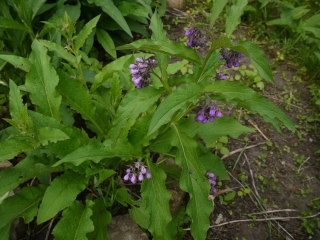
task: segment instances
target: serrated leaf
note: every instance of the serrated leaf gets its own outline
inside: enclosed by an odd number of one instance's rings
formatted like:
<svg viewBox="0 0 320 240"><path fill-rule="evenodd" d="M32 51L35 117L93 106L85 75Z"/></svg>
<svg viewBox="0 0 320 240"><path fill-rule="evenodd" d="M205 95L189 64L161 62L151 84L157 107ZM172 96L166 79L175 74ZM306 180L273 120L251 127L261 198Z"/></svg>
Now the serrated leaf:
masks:
<svg viewBox="0 0 320 240"><path fill-rule="evenodd" d="M140 89L134 90L126 94L120 104L115 117L112 128L108 136L114 141L118 139L120 135L122 130L125 129L127 124L131 119L135 121L138 116L142 113L146 111L158 100L164 90L160 89L158 90L151 87L147 87ZM123 135L127 135L126 131Z"/></svg>
<svg viewBox="0 0 320 240"><path fill-rule="evenodd" d="M6 141L0 142L0 162L2 162L6 160L10 160L19 154L24 152L25 153L30 151L34 149L34 148L31 143L23 140L19 140L11 139Z"/></svg>
<svg viewBox="0 0 320 240"><path fill-rule="evenodd" d="M119 10L114 4L112 0L91 0L88 2L92 2L101 7L102 11L103 11L109 15L127 34L131 37L132 37L132 35L129 27L124 18Z"/></svg>
<svg viewBox="0 0 320 240"><path fill-rule="evenodd" d="M95 200L92 209L93 213L91 217L94 227L94 231L88 234L88 239L93 240L107 239L107 233L106 229L107 225L111 222L112 217L111 213L107 210L102 198L98 198L100 199Z"/></svg>
<svg viewBox="0 0 320 240"><path fill-rule="evenodd" d="M168 233L166 231L166 226L172 219L169 208L169 201L171 197L170 192L166 189L165 181L167 177L163 170L159 168L148 159L147 164L152 177L148 179L143 180L142 184L141 193L143 198L146 199L147 210L150 216L148 229L153 235L154 239L172 239L174 236L168 236Z"/></svg>
<svg viewBox="0 0 320 240"><path fill-rule="evenodd" d="M230 12L226 19L226 36L229 38L238 25L240 24L241 20L240 18L246 5L248 4L248 0L237 0L237 2L233 5L231 7Z"/></svg>
<svg viewBox="0 0 320 240"><path fill-rule="evenodd" d="M61 220L57 224L51 233L55 236L55 239L60 240L70 239L71 240L87 240L86 234L93 231L94 227L93 223L91 219L93 202L90 200L86 200L86 205L84 206L78 201L74 201L69 208L63 211Z"/></svg>
<svg viewBox="0 0 320 240"><path fill-rule="evenodd" d="M0 196L14 189L23 183L36 176L37 176L49 173L63 171L63 168L61 167L52 168L47 157L40 158L32 156L28 156L21 161L15 166L11 168L8 168L0 172Z"/></svg>
<svg viewBox="0 0 320 240"><path fill-rule="evenodd" d="M59 110L61 102L61 97L55 89L59 81L58 75L55 70L50 63L50 58L48 57L46 48L37 40L32 43L33 55L33 64L26 76L26 81L25 85L28 92L30 92L30 98L33 104L38 106L38 111L45 115L53 117L59 121L61 117L60 116L60 112Z"/></svg>
<svg viewBox="0 0 320 240"><path fill-rule="evenodd" d="M0 59L2 59L11 64L17 68L18 68L26 72L28 72L30 69L32 65L32 64L29 59L25 58L19 56L11 55L0 54Z"/></svg>
<svg viewBox="0 0 320 240"><path fill-rule="evenodd" d="M77 68L76 58L64 48L60 45L50 41L44 40L40 40L41 43L47 48L51 51L55 52L58 56L64 59L74 67Z"/></svg>
<svg viewBox="0 0 320 240"><path fill-rule="evenodd" d="M85 42L85 41L87 38L91 33L93 28L96 27L98 20L99 22L100 15L97 16L89 21L82 29L77 36L74 42L74 51L76 52L82 47Z"/></svg>
<svg viewBox="0 0 320 240"><path fill-rule="evenodd" d="M130 157L139 156L133 147L128 143L123 143L119 140L115 146L110 140L106 140L103 145L101 144L82 146L69 154L53 165L54 167L66 162L69 162L76 166L79 165L85 161L90 160L97 163L104 158L109 158L118 157L123 158Z"/></svg>
<svg viewBox="0 0 320 240"><path fill-rule="evenodd" d="M271 102L266 99L262 97L252 89L245 86L236 82L224 81L216 81L203 87L203 91L209 93L217 94L233 105L237 105L249 110L253 113L259 114L265 121L271 123L280 133L280 123L283 123L289 130L294 131L295 127L293 123L287 115L280 109Z"/></svg>
<svg viewBox="0 0 320 240"><path fill-rule="evenodd" d="M89 179L84 178L84 175L76 173L71 171L68 171L53 180L51 184L47 189L45 193L41 204L39 210L37 220L37 224L40 224L54 217L57 213L70 205L76 198L78 194L84 190L87 184Z"/></svg>
<svg viewBox="0 0 320 240"><path fill-rule="evenodd" d="M70 80L68 76L65 72L60 71L58 72L60 79L59 83L57 87L57 91L62 95L63 101L73 109L80 113L83 119L88 120L99 130L99 133L103 134L103 130L97 123L95 119L95 106L93 102L90 94L88 90L79 82Z"/></svg>
<svg viewBox="0 0 320 240"><path fill-rule="evenodd" d="M68 139L70 139L68 135L61 130L56 128L46 127L38 129L38 138L42 145L47 145L49 141L52 142L57 143L55 142L62 141Z"/></svg>
<svg viewBox="0 0 320 240"><path fill-rule="evenodd" d="M117 58L116 50L114 49L115 47L113 40L108 33L108 32L102 29L98 28L96 32L97 37L98 41L102 46L107 53L111 55L112 58Z"/></svg>
<svg viewBox="0 0 320 240"><path fill-rule="evenodd" d="M214 1L211 9L209 17L210 21L210 29L213 26L216 20L219 16L223 10L225 6L228 1L229 0L217 0L215 1Z"/></svg>
<svg viewBox="0 0 320 240"><path fill-rule="evenodd" d="M153 52L162 53L176 57L186 59L195 63L200 64L201 62L199 57L193 48L188 48L188 47L181 43L177 43L167 40L160 40L144 39L142 40L138 40L130 44L128 44L115 48L118 50L130 50L132 49L137 50L141 50Z"/></svg>
<svg viewBox="0 0 320 240"><path fill-rule="evenodd" d="M201 87L196 84L191 83L178 88L176 91L169 94L167 98L163 100L159 106L156 110L152 118L151 122L149 126L148 135L152 134L154 132L158 129L163 125L169 122L176 111L180 110L189 102L195 102L198 96L201 92Z"/></svg>
<svg viewBox="0 0 320 240"><path fill-rule="evenodd" d="M20 191L14 195L5 199L0 206L0 214L1 218L0 225L0 229L6 225L16 218L23 217L25 223L31 222L36 215L38 209L38 205L42 199L44 193L46 188L44 185L40 185L37 187L25 187Z"/></svg>
<svg viewBox="0 0 320 240"><path fill-rule="evenodd" d="M22 30L27 32L29 31L28 28L16 21L12 19L7 18L0 16L0 28L4 28L13 29Z"/></svg>
<svg viewBox="0 0 320 240"><path fill-rule="evenodd" d="M172 142L173 145L179 147L176 155L175 162L183 168L180 179L180 187L183 191L188 192L190 196L190 200L187 206L186 213L192 218L191 229L191 233L194 239L206 239L207 231L210 225L209 217L213 210L212 202L208 200L208 196L210 187L209 181L205 177L205 170L197 155L197 144L196 140L191 139L188 135L180 130L177 125L172 125L173 128L176 134L176 138Z"/></svg>

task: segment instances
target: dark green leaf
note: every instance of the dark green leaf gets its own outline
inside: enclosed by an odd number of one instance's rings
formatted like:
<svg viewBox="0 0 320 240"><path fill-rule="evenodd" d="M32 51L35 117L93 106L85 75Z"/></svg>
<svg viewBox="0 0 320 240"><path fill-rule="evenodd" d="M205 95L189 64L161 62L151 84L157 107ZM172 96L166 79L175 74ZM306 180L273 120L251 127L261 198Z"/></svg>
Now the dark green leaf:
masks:
<svg viewBox="0 0 320 240"><path fill-rule="evenodd" d="M209 17L210 21L210 28L212 27L216 20L219 16L223 10L225 6L228 1L229 0L217 0L215 1L214 1L211 9Z"/></svg>
<svg viewBox="0 0 320 240"><path fill-rule="evenodd" d="M117 58L114 42L113 41L109 34L105 30L98 28L96 32L97 38L99 42L107 53L111 55L112 58Z"/></svg>

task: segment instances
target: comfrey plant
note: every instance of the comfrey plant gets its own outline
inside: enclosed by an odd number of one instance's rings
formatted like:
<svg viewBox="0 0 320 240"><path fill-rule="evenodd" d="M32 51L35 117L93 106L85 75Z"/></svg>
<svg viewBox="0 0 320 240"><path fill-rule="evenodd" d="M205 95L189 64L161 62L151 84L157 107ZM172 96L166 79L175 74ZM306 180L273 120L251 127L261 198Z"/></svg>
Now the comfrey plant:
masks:
<svg viewBox="0 0 320 240"><path fill-rule="evenodd" d="M14 219L22 217L26 223L35 222L40 225L55 218L58 222L51 231L56 239L107 239L106 227L112 219L111 213L120 206L127 208L133 220L156 239L174 239L183 235L180 225L186 219L190 219L190 231L195 240L205 239L210 223L209 217L213 210L213 202L207 197L220 194L216 187L217 181L229 180L222 160L209 149L223 136L236 137L255 130L242 125L221 107L225 103L244 108L273 125L278 131L285 127L293 131L295 126L281 110L250 88L228 79L217 71L221 65L238 66L243 53L250 60L264 80L273 83L273 78L267 59L261 50L248 41L231 42L230 36L240 22L240 16L248 1L239 0L230 9L226 22L226 36L218 39L195 27L186 31L189 38L188 46L169 41L158 14L152 14L150 25L152 32L151 39L143 39L117 48L117 50L135 50L135 54L126 55L116 59L101 69L82 51L96 26L99 16L87 23L77 35L73 34L67 48L61 43L35 39L32 44L32 52L29 58L10 55L2 57L16 63L16 67L25 72L24 84L19 86L11 80L9 84L10 117L5 120L13 126L1 130L0 161L13 160L15 166L0 172L0 199L4 199L0 205L0 230L3 239L7 239L10 226ZM189 195L188 202L173 213L169 209L171 194L167 188L169 181L178 182L181 189ZM194 73L179 76L175 73L186 63L182 62L170 63L170 56L194 62ZM215 0L210 17L209 29L222 11L227 1ZM209 46L208 54L202 60L197 53L197 48ZM139 198L131 196L132 191L126 191L134 185L135 192L141 186ZM20 185L22 189L13 196L6 197L8 193ZM22 91L25 100L31 99L28 103L22 102ZM167 159L173 160L175 165L167 164Z"/></svg>

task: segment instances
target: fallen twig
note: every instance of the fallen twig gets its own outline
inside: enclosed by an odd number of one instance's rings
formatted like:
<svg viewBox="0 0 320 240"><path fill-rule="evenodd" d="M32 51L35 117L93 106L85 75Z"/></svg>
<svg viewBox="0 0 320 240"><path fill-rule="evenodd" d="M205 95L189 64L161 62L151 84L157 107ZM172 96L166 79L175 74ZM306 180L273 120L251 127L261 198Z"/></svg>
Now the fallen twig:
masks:
<svg viewBox="0 0 320 240"><path fill-rule="evenodd" d="M269 140L258 127L251 119L247 121L262 135L264 139L268 141Z"/></svg>
<svg viewBox="0 0 320 240"><path fill-rule="evenodd" d="M225 155L222 157L220 158L223 159L224 159L236 153L240 152L244 149L245 150L261 145L265 144L265 142L261 142L263 143L259 143L254 145L247 146L249 147L241 148L237 149L231 152L227 155Z"/></svg>
<svg viewBox="0 0 320 240"><path fill-rule="evenodd" d="M254 189L257 196L257 197L261 199L261 198L256 188L253 174L249 161L245 153L244 154L245 158L248 164L250 173L252 180L252 184Z"/></svg>
<svg viewBox="0 0 320 240"><path fill-rule="evenodd" d="M261 212L255 213L251 213L251 215L268 214L270 213L281 212L292 212L297 211L299 210L291 209L280 209L278 210L272 210Z"/></svg>

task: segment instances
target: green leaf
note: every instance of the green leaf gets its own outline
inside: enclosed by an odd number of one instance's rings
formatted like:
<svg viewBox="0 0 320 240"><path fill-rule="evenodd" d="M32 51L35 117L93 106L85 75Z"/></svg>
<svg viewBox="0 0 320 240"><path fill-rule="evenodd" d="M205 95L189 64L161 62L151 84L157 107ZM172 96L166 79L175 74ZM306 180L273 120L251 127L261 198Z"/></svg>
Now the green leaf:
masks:
<svg viewBox="0 0 320 240"><path fill-rule="evenodd" d="M214 173L216 177L217 177L219 181L226 180L230 180L229 176L226 170L224 162L217 156L208 151L209 152L205 153L199 154L199 160L204 166L207 172L208 171Z"/></svg>
<svg viewBox="0 0 320 240"><path fill-rule="evenodd" d="M19 140L11 139L6 141L0 142L0 162L2 162L6 160L10 160L16 156L21 153L25 153L30 151L34 149L34 148L30 142L23 140Z"/></svg>
<svg viewBox="0 0 320 240"><path fill-rule="evenodd" d="M314 15L308 19L304 21L303 21L302 25L305 27L313 27L317 25L320 25L320 14L315 14L317 15Z"/></svg>
<svg viewBox="0 0 320 240"><path fill-rule="evenodd" d="M243 10L248 3L248 0L237 0L237 2L233 5L231 7L230 12L226 19L226 36L229 38L238 25L240 24L241 20L240 18L243 13Z"/></svg>
<svg viewBox="0 0 320 240"><path fill-rule="evenodd" d="M186 59L195 63L200 64L201 62L199 57L193 48L188 48L188 47L181 43L176 43L171 41L165 40L160 40L145 39L141 40L138 40L130 44L128 44L115 48L118 50L128 50L132 49L137 50L142 50L151 52L164 53L172 56Z"/></svg>
<svg viewBox="0 0 320 240"><path fill-rule="evenodd" d="M8 62L17 68L18 68L26 72L28 72L30 69L32 65L29 59L13 55L10 55L0 54L0 59L2 59Z"/></svg>
<svg viewBox="0 0 320 240"><path fill-rule="evenodd" d="M90 200L86 200L86 204L84 207L81 202L77 201L73 202L70 207L63 211L61 220L57 224L51 233L55 236L55 239L60 240L68 239L81 240L87 240L86 234L90 232L94 231L94 226L92 221L90 218L92 214L92 206L94 203Z"/></svg>
<svg viewBox="0 0 320 240"><path fill-rule="evenodd" d="M76 52L84 45L85 41L87 38L91 33L93 28L96 27L98 20L99 22L100 15L97 16L89 21L82 29L77 36L74 43L74 51Z"/></svg>
<svg viewBox="0 0 320 240"><path fill-rule="evenodd" d="M12 19L7 18L0 16L0 28L4 28L13 29L22 30L27 32L29 31L28 28L27 28L23 25L16 21Z"/></svg>
<svg viewBox="0 0 320 240"><path fill-rule="evenodd" d="M248 57L250 58L252 64L254 65L258 72L261 77L271 83L274 83L274 79L270 67L269 62L266 56L262 50L250 42L246 41L239 41L232 49L236 50L237 49Z"/></svg>
<svg viewBox="0 0 320 240"><path fill-rule="evenodd" d="M186 133L182 132L178 126L173 124L172 126L176 134L176 138L172 140L172 145L179 147L176 155L175 162L183 168L180 179L180 187L183 191L188 192L190 196L190 200L187 206L186 213L192 218L191 229L191 233L194 239L206 239L207 231L210 225L209 217L213 210L213 204L208 198L210 187L209 181L205 176L205 170L197 154L197 142L189 137Z"/></svg>
<svg viewBox="0 0 320 240"><path fill-rule="evenodd" d="M1 236L3 240L9 240L9 234L11 227L11 222L9 223L5 226L1 228L0 229L0 236Z"/></svg>
<svg viewBox="0 0 320 240"><path fill-rule="evenodd" d="M52 168L48 157L42 157L28 156L21 161L15 166L11 168L8 168L0 172L0 196L14 189L23 183L34 177L49 173L63 171L63 167Z"/></svg>
<svg viewBox="0 0 320 240"><path fill-rule="evenodd" d="M280 133L280 123L283 123L289 130L294 131L295 127L293 123L287 115L280 109L271 102L261 96L253 90L241 84L236 82L224 81L216 81L203 87L204 92L216 94L225 99L225 101L229 102L234 105L237 105L244 108L249 110L253 113L259 114L265 121L271 123Z"/></svg>
<svg viewBox="0 0 320 240"><path fill-rule="evenodd" d="M88 179L84 178L84 175L76 173L71 171L68 171L53 180L51 184L47 189L43 198L43 200L40 206L37 219L37 224L40 224L54 217L57 213L70 205L76 198L78 194L84 190L88 182Z"/></svg>
<svg viewBox="0 0 320 240"><path fill-rule="evenodd" d="M138 4L132 2L122 1L118 7L119 10L123 16L126 16L131 15L141 17L148 18L149 12L145 7Z"/></svg>
<svg viewBox="0 0 320 240"><path fill-rule="evenodd" d="M135 121L138 116L142 113L148 110L159 98L164 90L158 90L151 87L145 87L147 88L137 89L127 93L121 102L116 114L111 131L110 130L109 137L115 142L120 136L127 136L128 130L126 127L129 121Z"/></svg>
<svg viewBox="0 0 320 240"><path fill-rule="evenodd" d="M42 198L45 191L46 187L42 185L37 186L39 187L25 187L20 191L11 197L6 198L0 205L0 214L1 218L0 225L0 229L6 225L16 218L23 217L25 223L30 223L37 214L38 206Z"/></svg>
<svg viewBox="0 0 320 240"><path fill-rule="evenodd" d="M64 48L60 45L50 41L44 40L40 40L40 41L45 47L49 49L49 51L53 51L55 53L60 57L64 59L69 63L76 68L77 68L76 58Z"/></svg>
<svg viewBox="0 0 320 240"><path fill-rule="evenodd" d="M149 128L148 135L152 134L154 132L162 126L170 121L175 112L182 109L183 110L187 103L191 102L195 102L197 100L198 96L201 92L201 88L197 84L191 83L178 88L175 92L173 92L165 99L163 101L156 110L151 121Z"/></svg>
<svg viewBox="0 0 320 240"><path fill-rule="evenodd" d="M315 37L320 38L320 28L312 27L303 27L303 29L314 34L314 36L317 36Z"/></svg>
<svg viewBox="0 0 320 240"><path fill-rule="evenodd" d="M20 94L20 91L15 83L10 79L9 83L10 91L9 97L10 109L10 113L12 120L16 121L17 123L21 118L21 116L23 112L25 112L25 115L27 111L22 102L22 98Z"/></svg>
<svg viewBox="0 0 320 240"><path fill-rule="evenodd" d="M216 75L216 68L224 63L219 59L221 55L222 54L218 51L220 50L217 50L211 54L206 64L203 68L203 70L197 81L198 82L200 82L208 78L212 81L211 78Z"/></svg>
<svg viewBox="0 0 320 240"><path fill-rule="evenodd" d="M97 123L95 117L95 109L96 109L89 92L79 81L74 81L70 80L68 74L62 71L58 72L60 79L59 83L57 87L57 91L62 95L63 101L73 109L80 113L83 119L88 120L99 130L99 133L103 134L103 130Z"/></svg>
<svg viewBox="0 0 320 240"><path fill-rule="evenodd" d="M139 206L140 207L134 207L130 209L129 208L129 213L132 219L141 227L145 229L147 229L149 225L149 219L150 217L148 212L146 208L146 201L141 199L137 200L139 201L135 201L135 204Z"/></svg>
<svg viewBox="0 0 320 240"><path fill-rule="evenodd" d="M149 29L150 28L151 29L153 33L151 37L151 39L158 40L168 40L168 38L165 30L163 26L163 24L159 15L156 11L152 16L150 23Z"/></svg>
<svg viewBox="0 0 320 240"><path fill-rule="evenodd" d="M40 108L36 109L43 114L54 118L60 121L60 112L59 110L61 102L61 97L55 89L58 83L59 79L54 68L50 65L50 58L48 57L46 48L36 39L32 44L33 64L26 76L26 81L25 85L28 92L30 92L30 98L33 104L37 105Z"/></svg>
<svg viewBox="0 0 320 240"><path fill-rule="evenodd" d="M172 239L174 236L168 236L166 229L167 224L171 221L171 216L169 208L169 201L171 197L170 193L167 189L165 183L167 177L163 170L157 167L157 165L152 163L150 159L148 159L147 164L152 177L149 179L145 179L142 183L141 193L143 198L146 199L147 210L150 216L148 229L153 235L154 239Z"/></svg>
<svg viewBox="0 0 320 240"><path fill-rule="evenodd" d="M61 130L56 128L46 127L38 129L38 138L42 145L48 145L49 140L51 142L57 143L55 142L62 141L68 139L70 139L68 135Z"/></svg>
<svg viewBox="0 0 320 240"><path fill-rule="evenodd" d="M88 239L93 240L107 239L107 233L106 229L107 225L111 222L112 217L111 213L107 210L102 198L98 198L100 199L95 200L92 209L93 213L91 217L94 227L94 231L88 234Z"/></svg>
<svg viewBox="0 0 320 240"><path fill-rule="evenodd" d="M124 18L119 10L114 4L112 0L89 0L89 2L94 3L98 6L100 6L102 10L103 11L108 14L111 18L115 20L120 27L131 37L132 37L132 35L129 27Z"/></svg>
<svg viewBox="0 0 320 240"><path fill-rule="evenodd" d="M214 1L211 9L209 17L210 21L210 27L211 29L216 20L219 16L223 10L225 6L228 1L229 0L217 0L215 1Z"/></svg>
<svg viewBox="0 0 320 240"><path fill-rule="evenodd" d="M110 158L119 157L124 158L138 156L134 148L127 143L122 143L120 140L116 145L112 144L110 140L106 140L103 145L101 144L82 146L77 149L69 154L53 165L54 167L66 162L69 162L77 166L84 162L84 161L91 160L96 163L100 161L101 159L106 158Z"/></svg>
<svg viewBox="0 0 320 240"><path fill-rule="evenodd" d="M107 53L111 55L112 58L117 58L117 56L114 43L112 39L109 34L105 30L98 28L96 32L97 37L98 41L102 46Z"/></svg>

